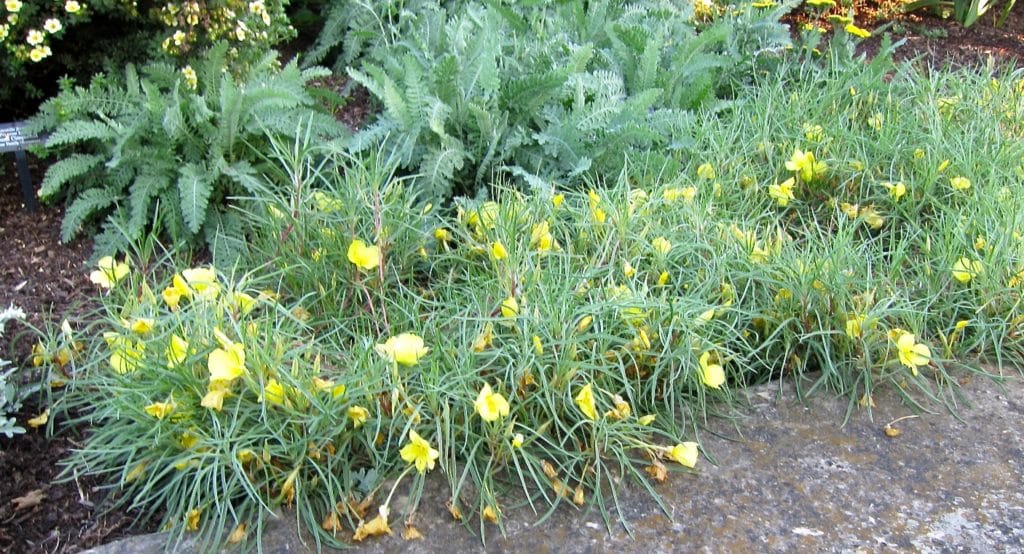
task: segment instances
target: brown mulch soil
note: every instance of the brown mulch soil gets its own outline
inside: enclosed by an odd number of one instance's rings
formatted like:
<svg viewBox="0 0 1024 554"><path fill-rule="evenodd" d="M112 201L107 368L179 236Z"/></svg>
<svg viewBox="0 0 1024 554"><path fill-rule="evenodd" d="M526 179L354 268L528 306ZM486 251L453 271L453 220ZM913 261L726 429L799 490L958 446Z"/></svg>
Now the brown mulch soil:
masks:
<svg viewBox="0 0 1024 554"><path fill-rule="evenodd" d="M0 545L0 552L76 552L142 529L130 528L132 516L122 512L103 513L97 509L104 496L97 483L83 480L55 483L59 461L80 441L86 429L63 430L57 438L49 439L37 429L11 439L0 437ZM4 260L0 266L0 308L13 303L26 311L29 323L37 328L58 324L66 314L80 315L88 310L93 286L88 282L86 261L92 250L88 239L65 245L59 242L61 209L48 207L35 214L23 210L12 155L0 155L0 244L4 249ZM897 59L920 59L930 67L949 65L984 65L990 56L1005 68L1024 59L1024 6L1017 6L1006 25L997 29L989 16L967 30L950 21L927 15L900 16L890 31L895 39L907 38L907 42L896 54ZM29 356L32 340L22 332L24 327L9 324L7 336L0 338L0 358L11 359L23 364ZM335 115L356 129L367 119L369 102L365 92L357 90ZM880 19L892 18L892 1L858 3L858 24L873 29ZM343 79L325 79L320 86L340 94L345 84ZM28 405L19 418L20 423L38 413L38 407ZM877 52L879 37L874 37L865 43L865 52ZM42 169L34 168L36 183L41 178Z"/></svg>

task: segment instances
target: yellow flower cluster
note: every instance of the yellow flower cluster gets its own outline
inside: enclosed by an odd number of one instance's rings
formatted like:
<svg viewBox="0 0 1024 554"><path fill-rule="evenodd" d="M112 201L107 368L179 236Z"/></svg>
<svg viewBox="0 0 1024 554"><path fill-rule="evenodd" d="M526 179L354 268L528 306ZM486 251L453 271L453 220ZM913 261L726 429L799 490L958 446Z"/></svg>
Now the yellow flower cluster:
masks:
<svg viewBox="0 0 1024 554"><path fill-rule="evenodd" d="M72 24L77 23L85 8L86 4L71 0L65 2L62 13L46 10L34 11L30 12L30 17L34 16L39 18L25 18L23 10L24 4L21 0L4 0L4 9L7 13L6 20L0 24L0 43L15 60L37 63L53 55L51 40L62 36L66 23Z"/></svg>

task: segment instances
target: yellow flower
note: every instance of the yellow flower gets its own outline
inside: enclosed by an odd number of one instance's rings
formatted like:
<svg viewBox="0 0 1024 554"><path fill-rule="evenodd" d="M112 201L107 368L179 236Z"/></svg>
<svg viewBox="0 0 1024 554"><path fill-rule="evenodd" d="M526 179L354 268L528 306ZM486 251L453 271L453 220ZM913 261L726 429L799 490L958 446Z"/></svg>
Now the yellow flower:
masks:
<svg viewBox="0 0 1024 554"><path fill-rule="evenodd" d="M37 416L27 420L27 425L32 428L37 428L44 425L48 422L49 414L49 408L47 408Z"/></svg>
<svg viewBox="0 0 1024 554"><path fill-rule="evenodd" d="M581 412L587 417L592 420L597 420L597 413L596 404L591 384L587 384L579 392L574 399Z"/></svg>
<svg viewBox="0 0 1024 554"><path fill-rule="evenodd" d="M858 216L859 212L859 205L842 202L839 206L841 211L849 218L854 219Z"/></svg>
<svg viewBox="0 0 1024 554"><path fill-rule="evenodd" d="M533 226L531 232L530 245L541 252L546 252L551 250L554 245L554 240L553 236L550 232L550 227L547 220Z"/></svg>
<svg viewBox="0 0 1024 554"><path fill-rule="evenodd" d="M918 148L914 151L913 155L915 159L922 159L925 157L926 153L923 149Z"/></svg>
<svg viewBox="0 0 1024 554"><path fill-rule="evenodd" d="M649 414L647 415L641 416L638 420L639 425L644 426L650 425L652 423L656 420L656 414Z"/></svg>
<svg viewBox="0 0 1024 554"><path fill-rule="evenodd" d="M594 206L591 210L592 216L595 222L600 224L606 222L606 212L602 209Z"/></svg>
<svg viewBox="0 0 1024 554"><path fill-rule="evenodd" d="M244 345L240 343L230 343L224 348L217 348L209 354L208 361L208 367L210 374L210 381L221 381L230 382L248 372L245 363L245 356Z"/></svg>
<svg viewBox="0 0 1024 554"><path fill-rule="evenodd" d="M872 35L870 32L862 28L858 27L852 23L845 24L844 30L851 35L855 36L859 38L868 38Z"/></svg>
<svg viewBox="0 0 1024 554"><path fill-rule="evenodd" d="M391 337L384 343L375 345L375 350L381 355L393 362L406 366L413 366L424 356L429 352L429 348L425 347L423 339L415 334L409 333L403 333L397 336Z"/></svg>
<svg viewBox="0 0 1024 554"><path fill-rule="evenodd" d="M168 415L176 408L176 404L172 399L165 402L158 402L147 405L144 409L145 413L159 420L163 419Z"/></svg>
<svg viewBox="0 0 1024 554"><path fill-rule="evenodd" d="M824 130L822 126L817 124L803 123L803 129L805 138L809 141L816 142L820 142L824 137Z"/></svg>
<svg viewBox="0 0 1024 554"><path fill-rule="evenodd" d="M711 351L704 351L699 358L700 374L700 378L703 384L709 388L718 389L724 384L726 379L723 367L714 359Z"/></svg>
<svg viewBox="0 0 1024 554"><path fill-rule="evenodd" d="M957 191L966 191L970 189L972 184L970 180L966 178L961 176L957 176L950 179L950 184L953 189Z"/></svg>
<svg viewBox="0 0 1024 554"><path fill-rule="evenodd" d="M155 320L151 318L137 318L129 322L122 320L131 331L139 335L144 335L152 331L155 325Z"/></svg>
<svg viewBox="0 0 1024 554"><path fill-rule="evenodd" d="M810 182L824 174L828 167L824 162L816 161L815 154L811 151L803 151L799 149L795 149L791 159L785 162L786 169L797 174L802 182Z"/></svg>
<svg viewBox="0 0 1024 554"><path fill-rule="evenodd" d="M193 90L197 90L198 81L198 77L196 71L189 65L187 65L181 69L181 72L189 89Z"/></svg>
<svg viewBox="0 0 1024 554"><path fill-rule="evenodd" d="M716 314L716 309L710 308L698 315L694 322L697 325L702 325L708 322L712 321Z"/></svg>
<svg viewBox="0 0 1024 554"><path fill-rule="evenodd" d="M659 286L663 286L667 284L671 275L666 271L662 271L659 276L657 283Z"/></svg>
<svg viewBox="0 0 1024 554"><path fill-rule="evenodd" d="M390 535L392 532L388 523L389 509L387 505L382 505L378 511L378 515L369 521L361 521L358 526L353 536L353 540L357 541L361 541L368 537L386 534Z"/></svg>
<svg viewBox="0 0 1024 554"><path fill-rule="evenodd" d="M581 318L576 327L576 332L581 333L590 327L593 321L593 317L591 315L587 315Z"/></svg>
<svg viewBox="0 0 1024 554"><path fill-rule="evenodd" d="M716 178L716 173L714 167L709 163L702 163L697 169L697 175L702 178L708 180L712 180Z"/></svg>
<svg viewBox="0 0 1024 554"><path fill-rule="evenodd" d="M54 18L50 18L45 21L44 26L44 30L51 34L59 32L63 27L61 23L58 19Z"/></svg>
<svg viewBox="0 0 1024 554"><path fill-rule="evenodd" d="M974 245L975 250L983 250L987 247L987 242L984 236L979 235L975 237Z"/></svg>
<svg viewBox="0 0 1024 554"><path fill-rule="evenodd" d="M439 451L431 447L431 445L413 430L409 430L409 443L401 449L400 455L403 460L409 463L414 464L418 472L422 474L426 471L434 468L436 460L439 458Z"/></svg>
<svg viewBox="0 0 1024 554"><path fill-rule="evenodd" d="M504 397L499 393L493 393L489 384L485 384L479 393L474 403L475 410L485 422L493 422L502 417L508 416L510 411L510 406Z"/></svg>
<svg viewBox="0 0 1024 554"><path fill-rule="evenodd" d="M347 415L352 422L354 428L358 428L362 425L369 419L370 413L366 408L359 406L350 406L347 410Z"/></svg>
<svg viewBox="0 0 1024 554"><path fill-rule="evenodd" d="M625 261L622 266L622 270L623 274L626 278L630 278L634 276L636 272L635 268L632 265L629 261Z"/></svg>
<svg viewBox="0 0 1024 554"><path fill-rule="evenodd" d="M689 202L693 200L697 193L696 187L691 186L683 188L668 188L663 193L663 198L665 202L670 204L679 199L682 199Z"/></svg>
<svg viewBox="0 0 1024 554"><path fill-rule="evenodd" d="M623 420L628 418L631 414L631 407L620 395L615 395L613 401L614 409L605 413L605 417L614 420Z"/></svg>
<svg viewBox="0 0 1024 554"><path fill-rule="evenodd" d="M335 384L335 382L331 380L326 380L315 376L312 381L316 390L322 392L329 391L332 397L333 398L337 398L345 394L346 390L346 386L343 384Z"/></svg>
<svg viewBox="0 0 1024 554"><path fill-rule="evenodd" d="M662 255L666 255L672 249L672 245L664 236L659 236L653 240L651 244L655 251Z"/></svg>
<svg viewBox="0 0 1024 554"><path fill-rule="evenodd" d="M769 196L777 202L779 206L787 206L789 202L795 198L793 190L794 190L795 181L792 177L780 183L771 185L768 188Z"/></svg>
<svg viewBox="0 0 1024 554"><path fill-rule="evenodd" d="M899 361L910 369L915 376L918 374L917 367L928 365L930 362L930 349L925 344L916 343L914 335L906 332L902 332L897 339L897 345Z"/></svg>
<svg viewBox="0 0 1024 554"><path fill-rule="evenodd" d="M939 165L937 169L938 173L943 173L949 166L950 168L951 163L949 159L944 159Z"/></svg>
<svg viewBox="0 0 1024 554"><path fill-rule="evenodd" d="M968 283L974 278L983 273L984 268L980 261L971 259L966 257L962 257L957 260L952 267L952 273L954 278L961 283Z"/></svg>
<svg viewBox="0 0 1024 554"><path fill-rule="evenodd" d="M8 12L15 13L19 12L23 4L20 0L6 0L5 5Z"/></svg>
<svg viewBox="0 0 1024 554"><path fill-rule="evenodd" d="M563 203L565 198L564 194L558 193L553 196L551 201L554 208L559 208Z"/></svg>
<svg viewBox="0 0 1024 554"><path fill-rule="evenodd" d="M524 442L524 437L522 433L516 433L513 437L511 441L511 446L514 448L521 448Z"/></svg>
<svg viewBox="0 0 1024 554"><path fill-rule="evenodd" d="M236 292L231 292L228 297L230 304L243 315L248 315L256 305L256 299L244 292L238 291Z"/></svg>
<svg viewBox="0 0 1024 554"><path fill-rule="evenodd" d="M201 401L201 406L218 411L222 410L224 398L228 395L231 382L224 380L213 380L209 383L207 393Z"/></svg>
<svg viewBox="0 0 1024 554"><path fill-rule="evenodd" d="M517 316L519 312L519 306L515 296L510 296L502 302L500 309L502 316L506 318L513 318Z"/></svg>
<svg viewBox="0 0 1024 554"><path fill-rule="evenodd" d="M848 337L852 339L861 338L865 319L864 315L854 314L850 314L845 323L845 331Z"/></svg>
<svg viewBox="0 0 1024 554"><path fill-rule="evenodd" d="M362 270L367 271L377 268L380 262L380 255L379 248L375 245L369 246L360 239L354 239L348 248L347 255L348 260Z"/></svg>
<svg viewBox="0 0 1024 554"><path fill-rule="evenodd" d="M471 347L474 352L482 352L491 346L494 338L493 329L493 325L491 322L487 322L479 335L474 340Z"/></svg>
<svg viewBox="0 0 1024 554"><path fill-rule="evenodd" d="M192 292L185 280L180 274L175 274L172 279L172 284L163 290L161 295L166 305L172 310L177 310L181 298L190 299Z"/></svg>
<svg viewBox="0 0 1024 554"><path fill-rule="evenodd" d="M683 442L671 447L667 452L668 457L680 464L689 468L694 468L698 459L698 450L697 443L693 442Z"/></svg>
<svg viewBox="0 0 1024 554"><path fill-rule="evenodd" d="M882 185L887 188L890 196L896 201L900 200L906 193L906 185L902 182L890 183L892 182L883 182Z"/></svg>
<svg viewBox="0 0 1024 554"><path fill-rule="evenodd" d="M186 530L191 531L197 531L201 514L201 509L192 509L186 516Z"/></svg>
<svg viewBox="0 0 1024 554"><path fill-rule="evenodd" d="M28 31L26 40L27 44L35 46L41 44L44 40L44 35L40 30L32 29Z"/></svg>
<svg viewBox="0 0 1024 554"><path fill-rule="evenodd" d="M185 431L179 438L178 442L182 449L189 450L199 443L200 438L191 432ZM244 449L243 451L239 453L239 458L242 459L242 454L246 452ZM247 460L241 460L244 462Z"/></svg>
<svg viewBox="0 0 1024 554"><path fill-rule="evenodd" d="M118 263L110 256L105 256L100 259L97 264L99 269L90 273L90 281L105 289L110 289L130 272L129 266L127 261Z"/></svg>
<svg viewBox="0 0 1024 554"><path fill-rule="evenodd" d="M543 345L541 339L538 335L534 335L532 338L533 345L535 353L538 356L542 355L544 351Z"/></svg>
<svg viewBox="0 0 1024 554"><path fill-rule="evenodd" d="M506 249L500 241L496 241L491 244L490 253L493 259L500 261L505 259L508 257L508 253Z"/></svg>
<svg viewBox="0 0 1024 554"><path fill-rule="evenodd" d="M77 13L81 10L81 6L79 2L75 0L67 0L65 3L65 11L73 14Z"/></svg>
<svg viewBox="0 0 1024 554"><path fill-rule="evenodd" d="M207 267L201 267L197 268L192 268L182 271L182 275L187 284L190 289L197 297L208 300L215 300L219 294L220 288L216 272L213 268Z"/></svg>
<svg viewBox="0 0 1024 554"><path fill-rule="evenodd" d="M279 381L274 378L270 378L265 385L263 393L258 400L261 402L265 402L269 404L279 405L283 405L285 400L285 390Z"/></svg>
<svg viewBox="0 0 1024 554"><path fill-rule="evenodd" d="M452 235L450 231L444 228L438 228L434 230L433 236L436 240L440 242L448 242L452 241Z"/></svg>
<svg viewBox="0 0 1024 554"><path fill-rule="evenodd" d="M875 211L873 206L868 206L860 209L860 216L871 228L876 230L881 228L884 224L884 217L883 217Z"/></svg>
<svg viewBox="0 0 1024 554"><path fill-rule="evenodd" d="M145 348L144 343L137 341L133 341L123 337L117 337L111 342L112 353L109 361L113 369L120 374L125 374L135 371L141 363Z"/></svg>

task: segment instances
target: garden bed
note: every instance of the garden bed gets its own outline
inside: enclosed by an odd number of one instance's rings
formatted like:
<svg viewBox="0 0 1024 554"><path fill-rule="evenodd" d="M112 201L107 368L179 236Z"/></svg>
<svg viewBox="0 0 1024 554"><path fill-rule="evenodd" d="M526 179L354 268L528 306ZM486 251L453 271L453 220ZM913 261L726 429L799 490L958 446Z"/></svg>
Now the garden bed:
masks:
<svg viewBox="0 0 1024 554"><path fill-rule="evenodd" d="M0 465L11 478L3 483L0 494L7 504L0 506L0 550L11 552L74 552L125 534L132 517L125 513L100 514L94 509L103 496L92 481L68 482L57 485L51 482L57 471L57 463L88 430L63 431L60 438L47 441L38 430L12 440L1 439ZM84 265L92 247L86 239L62 246L58 241L61 211L50 207L34 215L19 209L20 199L13 167L9 167L0 178L0 243L7 247L5 261L0 270L0 303L3 307L12 302L25 310L32 325L42 327L46 321L59 323L63 312L79 313L88 307L93 289L88 279L89 268ZM969 29L932 18L905 18L901 23L909 33L907 44L899 53L900 58L922 57L935 63L952 62L979 66L989 54L1006 63L1013 59L1024 59L1024 12L1019 7L1004 27L996 29L986 20ZM11 352L2 352L19 361L28 360L32 346L25 340L13 340ZM46 496L37 504L19 508L8 499L30 498L37 490ZM33 416L34 407L29 407L20 419ZM16 325L6 338L17 338ZM36 169L37 181L42 172Z"/></svg>

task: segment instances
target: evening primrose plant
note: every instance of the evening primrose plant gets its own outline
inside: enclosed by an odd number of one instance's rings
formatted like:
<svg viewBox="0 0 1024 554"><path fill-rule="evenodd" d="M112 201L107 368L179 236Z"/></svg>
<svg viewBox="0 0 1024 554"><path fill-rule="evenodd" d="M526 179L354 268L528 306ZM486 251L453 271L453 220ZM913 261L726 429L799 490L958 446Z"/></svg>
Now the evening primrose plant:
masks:
<svg viewBox="0 0 1024 554"><path fill-rule="evenodd" d="M479 196L432 206L381 157L362 159L300 138L267 156L293 186L268 188L246 202L255 232L235 270L113 259L96 268L106 310L79 358L67 406L94 408L86 417L99 429L68 464L68 472L104 474L127 506L165 506L164 520L176 533L233 531L225 540L254 540L271 509L290 505L319 540L332 545L396 532L415 538L413 520L427 474L447 480L451 516L485 533L502 523L507 506L523 503L543 516L560 506L594 507L610 515L625 475L657 497L662 482L709 470L699 441L710 416L736 413L739 387L775 379L793 381L800 397L827 390L849 397L849 409L870 411L880 388L890 388L920 409L955 401L958 365L978 371L977 360L1020 366L1024 243L1019 189L1024 179L1024 87L1016 74L920 73L881 59L854 68L794 63L760 82L726 111L697 113L683 132L694 139L666 165L629 164L622 173L576 187L534 182L530 191L499 181ZM411 500L400 510L393 501L401 490Z"/></svg>

